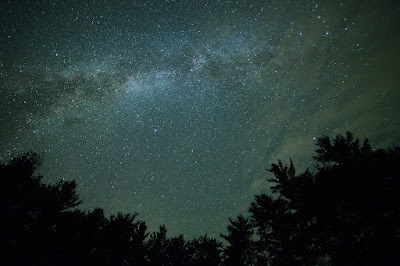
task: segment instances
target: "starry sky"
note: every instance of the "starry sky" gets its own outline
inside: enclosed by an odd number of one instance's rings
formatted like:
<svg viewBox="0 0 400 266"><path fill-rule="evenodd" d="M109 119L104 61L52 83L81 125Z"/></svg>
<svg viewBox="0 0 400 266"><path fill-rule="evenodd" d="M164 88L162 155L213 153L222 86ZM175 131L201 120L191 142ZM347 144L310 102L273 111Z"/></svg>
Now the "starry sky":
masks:
<svg viewBox="0 0 400 266"><path fill-rule="evenodd" d="M154 1L8 0L0 3L0 159L4 161L16 155L33 149L43 155L44 163L40 170L45 182L54 182L61 179L77 181L79 194L84 201L83 210L102 206L108 215L118 212L138 212L151 231L165 223L170 236L182 233L189 239L205 233L215 237L225 232L228 219L246 211L255 194L269 192L267 166L279 158L286 162L290 157L299 171L313 165L312 156L315 139L323 134L331 136L351 130L360 138L369 138L373 146L385 148L400 143L400 1L310 1L301 0L231 1Z"/></svg>

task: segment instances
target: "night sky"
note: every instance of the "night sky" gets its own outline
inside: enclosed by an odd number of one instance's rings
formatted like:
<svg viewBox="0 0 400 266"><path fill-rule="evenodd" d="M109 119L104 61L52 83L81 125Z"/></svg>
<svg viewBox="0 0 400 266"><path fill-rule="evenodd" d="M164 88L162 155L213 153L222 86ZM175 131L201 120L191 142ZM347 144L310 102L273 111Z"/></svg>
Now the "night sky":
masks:
<svg viewBox="0 0 400 266"><path fill-rule="evenodd" d="M205 233L215 237L225 232L229 217L245 214L255 194L269 192L267 166L279 158L287 162L291 157L299 171L313 165L312 156L315 140L323 134L331 136L351 130L358 137L370 139L372 146L386 148L400 143L400 1L394 1L177 1L152 1L13 0L0 2L0 159L4 161L16 155L33 149L43 155L44 163L40 170L45 182L54 182L61 179L77 181L79 194L84 201L83 210L102 206L108 215L123 212L137 212L153 232L161 223L166 225L170 236L182 233L189 239Z"/></svg>

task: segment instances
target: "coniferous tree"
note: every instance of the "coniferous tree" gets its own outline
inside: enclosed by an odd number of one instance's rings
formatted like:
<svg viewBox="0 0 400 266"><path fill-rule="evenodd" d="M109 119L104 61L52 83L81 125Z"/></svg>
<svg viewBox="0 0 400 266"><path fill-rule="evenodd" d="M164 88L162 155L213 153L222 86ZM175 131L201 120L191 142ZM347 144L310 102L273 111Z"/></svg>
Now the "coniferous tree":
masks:
<svg viewBox="0 0 400 266"><path fill-rule="evenodd" d="M222 243L213 238L211 238L205 235L187 242L187 247L189 258L189 265L220 265L221 263L221 255Z"/></svg>
<svg viewBox="0 0 400 266"><path fill-rule="evenodd" d="M167 251L169 265L183 266L188 265L190 264L189 255L187 248L187 244L184 239L183 235L182 234L178 236L170 238L168 241L168 253Z"/></svg>
<svg viewBox="0 0 400 266"><path fill-rule="evenodd" d="M258 246L272 264L281 265L317 264L330 263L336 265L363 265L388 263L390 261L400 262L395 250L399 248L398 231L400 227L400 171L397 166L400 162L400 150L397 148L386 151L382 150L372 150L366 139L361 146L359 141L349 131L345 136L337 135L334 139L324 136L318 139L315 159L317 163L315 172L306 171L296 176L293 162L288 167L279 161L269 169L275 176L268 180L273 183L272 189L276 196L259 195L249 208L260 239Z"/></svg>
<svg viewBox="0 0 400 266"><path fill-rule="evenodd" d="M228 234L221 236L229 243L225 249L219 241L206 235L186 242L182 235L168 239L165 226L160 226L160 230L148 236L146 224L136 218L138 214L117 214L107 218L101 208L86 212L76 209L81 202L76 191L76 181L63 181L53 184L43 184L36 172L43 159L35 152L26 153L0 165L0 207L2 211L2 226L0 230L1 248L0 265L222 265L328 265L399 265L400 233L400 149L373 150L366 139L362 143L348 131L345 136L338 135L332 139L324 135L317 140L317 149L314 157L317 163L314 169L297 174L292 161L287 165L279 161L268 169L275 177L267 179L272 185L272 195L257 195L249 208L250 220L240 215L235 219L229 219ZM253 241L253 229L257 236Z"/></svg>
<svg viewBox="0 0 400 266"><path fill-rule="evenodd" d="M100 232L99 237L99 244L98 257L102 265L142 265L146 264L146 260L147 250L145 246L145 240L148 236L147 227L143 221L135 221L138 214L125 214L119 213L116 215L112 215Z"/></svg>
<svg viewBox="0 0 400 266"><path fill-rule="evenodd" d="M227 226L228 234L226 235L221 234L221 237L225 239L228 243L228 246L224 249L225 259L225 265L254 265L256 261L256 255L255 244L252 239L253 235L253 228L249 220L243 216L239 215L236 220L229 218L230 224Z"/></svg>
<svg viewBox="0 0 400 266"><path fill-rule="evenodd" d="M3 254L1 258L3 265L12 264L28 265L35 264L48 264L49 256L50 251L54 251L57 247L53 244L56 237L57 223L66 212L71 211L81 203L76 192L76 185L75 181L61 181L54 185L46 185L41 182L42 176L34 174L42 162L42 158L35 152L29 152L13 158L9 162L0 164L0 176L2 184L0 187L0 207L2 211L2 219L3 225L0 233L4 247L2 250Z"/></svg>
<svg viewBox="0 0 400 266"><path fill-rule="evenodd" d="M263 194L257 196L251 205L249 211L259 239L256 243L258 256L257 261L261 264L270 264L270 263L278 265L284 264L288 265L294 262L294 249L287 248L293 239L293 233L292 214L289 208L288 201L282 197L276 198Z"/></svg>
<svg viewBox="0 0 400 266"><path fill-rule="evenodd" d="M169 265L167 251L168 253L168 244L169 246L168 240L166 235L167 231L166 227L162 224L159 228L159 232L153 232L150 236L150 238L147 243L148 257L148 259L151 263L151 265Z"/></svg>
<svg viewBox="0 0 400 266"><path fill-rule="evenodd" d="M188 245L185 241L183 235L180 235L176 237L166 238L167 230L165 226L161 225L158 232L153 232L147 242L148 260L151 265L173 265L182 266L190 264L190 256L188 250Z"/></svg>

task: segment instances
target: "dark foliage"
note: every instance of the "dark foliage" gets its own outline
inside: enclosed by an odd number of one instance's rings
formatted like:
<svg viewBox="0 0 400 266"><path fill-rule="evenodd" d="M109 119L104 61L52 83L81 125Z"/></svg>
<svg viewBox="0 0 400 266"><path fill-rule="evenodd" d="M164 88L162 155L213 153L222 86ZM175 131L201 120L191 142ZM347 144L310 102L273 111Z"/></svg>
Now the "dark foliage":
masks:
<svg viewBox="0 0 400 266"><path fill-rule="evenodd" d="M345 137L338 135L333 140L325 136L318 139L315 159L317 160L316 172L311 174L308 170L296 176L292 161L289 166L280 163L273 164L269 170L275 175L271 180L275 197L264 195L257 196L249 209L259 237L258 246L267 256L269 262L276 265L311 265L320 264L343 265L380 265L400 262L397 253L399 249L400 211L400 171L398 167L400 160L400 150L396 148L387 151L381 150L372 150L367 139L362 144L348 131Z"/></svg>
<svg viewBox="0 0 400 266"><path fill-rule="evenodd" d="M166 227L163 225L159 227L159 232L155 232L150 235L150 238L147 244L149 261L152 261L153 265L169 265L169 261L168 254L169 245L167 237L167 231Z"/></svg>
<svg viewBox="0 0 400 266"><path fill-rule="evenodd" d="M256 252L254 242L252 239L254 232L253 227L249 220L243 216L239 215L236 220L229 218L230 223L227 227L229 233L226 235L221 234L221 237L225 239L228 243L228 246L224 249L225 259L225 264L230 265L254 265L256 258Z"/></svg>
<svg viewBox="0 0 400 266"><path fill-rule="evenodd" d="M221 255L220 255L222 247L222 243L213 238L211 238L205 235L192 240L187 243L187 249L189 256L189 265L219 265L221 262Z"/></svg>
<svg viewBox="0 0 400 266"><path fill-rule="evenodd" d="M177 237L167 238L166 234L167 232L166 228L162 225L159 232L155 232L150 235L150 239L147 243L148 251L148 261L150 261L152 265L190 265L189 254L187 251L187 244L184 239L182 234Z"/></svg>
<svg viewBox="0 0 400 266"><path fill-rule="evenodd" d="M0 265L218 265L222 262L220 256L222 244L212 238L205 236L186 242L182 235L167 239L165 226L160 226L160 232L155 232L149 236L145 222L137 219L138 214L127 214L119 213L108 218L104 216L104 211L100 208L87 212L75 209L81 202L76 192L76 181L60 181L53 185L45 184L41 182L42 177L34 174L41 163L41 158L37 153L29 152L13 159L5 164L0 164L0 204L2 216L2 225L0 229L1 248L0 259Z"/></svg>
<svg viewBox="0 0 400 266"><path fill-rule="evenodd" d="M64 181L60 182L55 185L46 185L41 183L42 176L33 175L37 168L41 163L41 159L39 155L33 152L29 152L18 157L12 159L6 164L1 164L0 167L1 186L0 191L0 205L2 216L2 224L0 231L4 253L1 259L6 263L25 265L31 265L33 261L39 264L45 264L49 258L48 254L44 254L44 250L52 250L51 256L56 256L58 246L53 244L57 239L57 227L58 221L62 221L65 214L81 203L75 190L76 186L75 181Z"/></svg>
<svg viewBox="0 0 400 266"><path fill-rule="evenodd" d="M107 218L101 208L86 212L77 209L81 201L77 194L75 181L61 181L55 184L42 184L42 176L34 174L42 161L38 154L31 152L19 156L0 166L0 199L1 217L0 236L1 242L0 265L295 265L400 265L400 187L400 149L373 150L366 139L361 146L359 141L349 131L345 136L337 135L334 139L324 136L318 139L315 159L317 163L314 170L297 174L292 162L286 165L279 161L268 169L275 176L267 180L272 183L272 195L258 194L249 209L250 219L240 215L235 219L229 219L228 233L220 236L228 242L225 247L217 240L206 235L186 242L182 235L168 239L166 226L161 225L158 232L148 233L145 222L137 219L139 214L119 214Z"/></svg>

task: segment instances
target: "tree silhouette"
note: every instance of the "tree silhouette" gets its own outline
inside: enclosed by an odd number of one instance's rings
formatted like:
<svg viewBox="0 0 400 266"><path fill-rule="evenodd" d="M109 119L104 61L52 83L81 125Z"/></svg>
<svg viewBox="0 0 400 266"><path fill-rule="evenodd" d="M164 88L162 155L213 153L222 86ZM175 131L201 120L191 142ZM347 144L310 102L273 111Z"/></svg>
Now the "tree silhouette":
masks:
<svg viewBox="0 0 400 266"><path fill-rule="evenodd" d="M206 235L199 237L187 242L187 248L189 255L189 265L221 265L221 255L222 243L213 238L211 238Z"/></svg>
<svg viewBox="0 0 400 266"><path fill-rule="evenodd" d="M135 221L138 214L125 214L119 213L115 216L113 214L99 233L98 248L97 255L99 264L104 265L142 265L146 264L146 259L145 261L146 253L145 240L149 234L146 233L147 227L143 221Z"/></svg>
<svg viewBox="0 0 400 266"><path fill-rule="evenodd" d="M47 257L43 253L53 249L55 247L51 243L54 239L57 222L65 211L72 209L81 203L76 192L76 185L75 181L61 181L55 185L46 185L41 183L42 176L35 175L35 172L42 162L42 158L36 152L29 152L17 157L13 158L7 163L0 165L0 174L2 185L0 189L0 205L2 212L2 217L1 238L4 246L2 259L5 264L18 264L22 265L29 264L36 262L43 264L47 263Z"/></svg>
<svg viewBox="0 0 400 266"><path fill-rule="evenodd" d="M183 235L182 234L178 236L170 238L169 241L168 250L167 252L169 265L185 266L190 264L190 259L189 261L190 256L187 250L187 244L184 239Z"/></svg>
<svg viewBox="0 0 400 266"><path fill-rule="evenodd" d="M168 238L165 225L149 236L145 222L137 219L138 215L118 213L107 218L101 208L85 211L77 209L81 201L78 196L75 181L61 181L54 184L42 184L42 176L35 174L43 159L35 152L26 153L0 164L0 208L2 214L0 232L0 265L295 265L400 265L400 167L400 149L396 147L388 150L373 150L366 139L362 143L348 131L345 136L339 135L332 139L326 136L318 137L314 169L297 174L292 161L287 165L279 161L268 168L274 177L266 179L272 184L272 194L257 195L249 207L250 219L240 215L235 219L229 219L227 235L221 234L228 244L225 248L220 241L205 235L185 242L183 235Z"/></svg>
<svg viewBox="0 0 400 266"><path fill-rule="evenodd" d="M228 243L228 246L224 249L225 259L225 263L228 265L254 265L256 261L256 255L255 244L252 239L254 231L253 232L253 227L248 219L241 215L239 215L236 220L229 218L230 223L227 227L229 233L226 235L221 234L221 237L225 239Z"/></svg>
<svg viewBox="0 0 400 266"><path fill-rule="evenodd" d="M282 264L289 265L294 263L293 254L294 250L288 247L293 239L294 226L292 219L292 214L289 208L288 201L281 197L277 199L267 195L263 194L255 197L255 201L251 205L249 209L253 223L256 228L259 239L256 243L258 254L258 263L265 264L270 263L280 265Z"/></svg>
<svg viewBox="0 0 400 266"><path fill-rule="evenodd" d="M360 148L360 142L358 138L354 139L353 135L350 131L346 131L346 137L339 134L332 140L327 136L323 135L322 137L318 138L316 143L318 147L316 151L317 155L314 156L314 157L320 165L318 168L321 167L327 168L334 165L341 165L352 161L356 159L358 160L367 158L372 154L371 147L369 142L366 138Z"/></svg>
<svg viewBox="0 0 400 266"><path fill-rule="evenodd" d="M324 135L318 139L315 159L317 160L316 172L312 173L308 170L296 176L293 162L288 166L281 163L272 164L270 170L275 176L270 180L275 197L264 195L257 196L249 209L260 239L259 246L267 255L268 260L274 264L313 264L330 263L336 265L361 265L380 264L398 260L395 250L399 248L398 231L400 227L400 185L399 187L400 171L397 166L400 162L400 150L397 148L386 151L382 150L372 150L366 139L361 146L351 133L347 132L346 137L338 135L332 140Z"/></svg>
<svg viewBox="0 0 400 266"><path fill-rule="evenodd" d="M159 228L159 232L155 232L150 235L150 239L147 243L148 255L149 261L150 261L152 265L169 265L167 251L168 253L168 245L169 245L166 234L167 230L165 226L161 225Z"/></svg>
<svg viewBox="0 0 400 266"><path fill-rule="evenodd" d="M189 253L188 247L188 243L185 242L183 235L180 235L176 237L167 238L167 230L165 226L161 225L158 232L153 232L150 237L147 243L148 255L148 260L151 265L191 265L191 260L192 254Z"/></svg>

